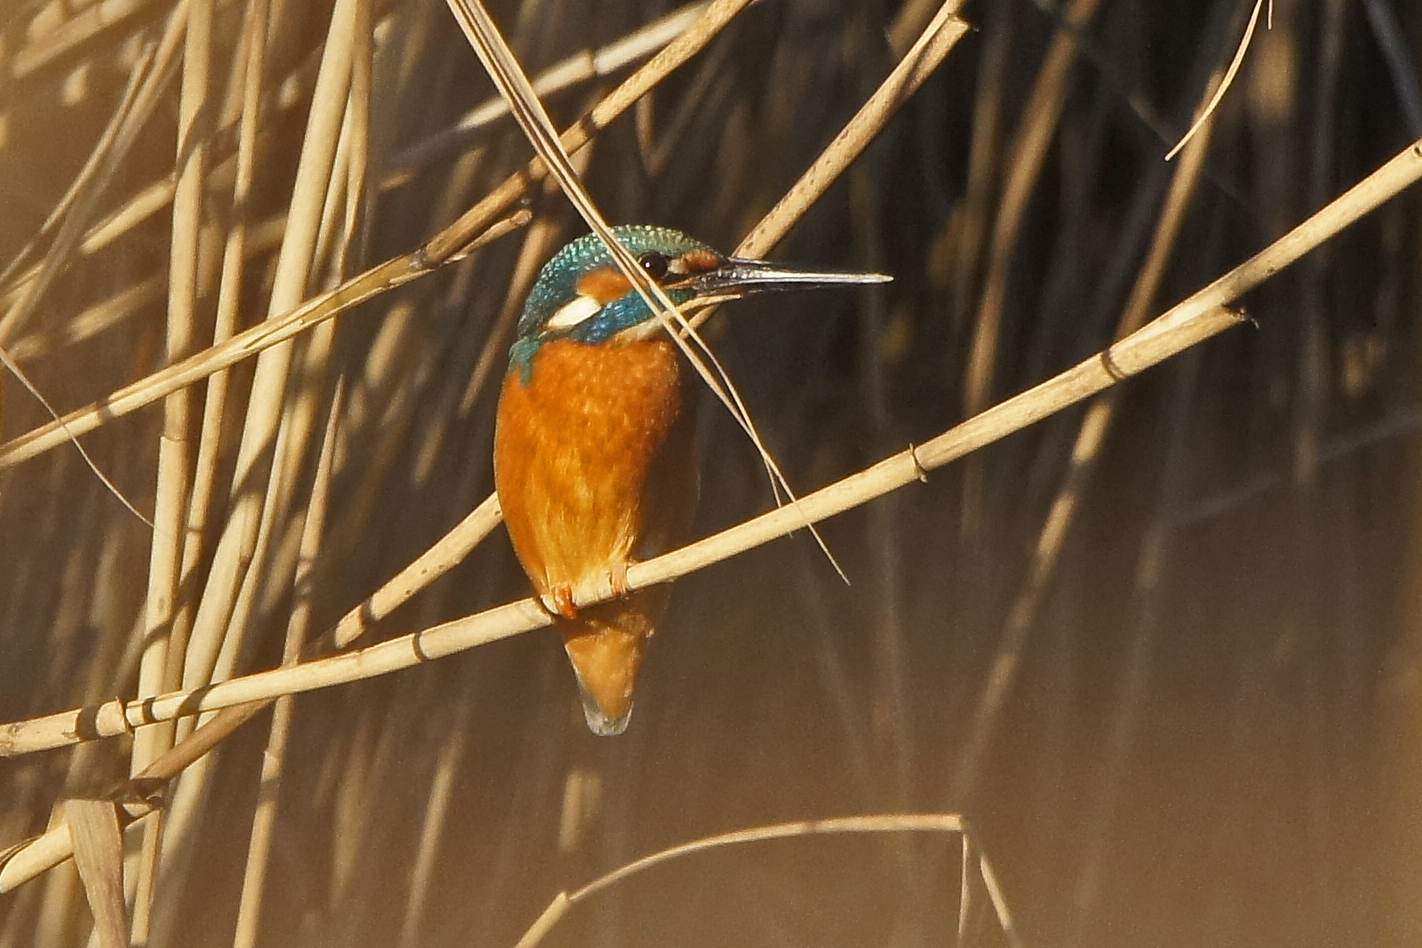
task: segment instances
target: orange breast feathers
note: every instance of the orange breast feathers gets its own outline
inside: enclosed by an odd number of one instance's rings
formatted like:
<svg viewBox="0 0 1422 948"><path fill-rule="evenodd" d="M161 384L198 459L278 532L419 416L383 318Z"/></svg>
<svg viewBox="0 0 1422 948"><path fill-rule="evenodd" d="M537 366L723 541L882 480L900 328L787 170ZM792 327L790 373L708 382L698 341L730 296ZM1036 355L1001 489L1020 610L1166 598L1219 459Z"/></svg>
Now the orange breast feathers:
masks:
<svg viewBox="0 0 1422 948"><path fill-rule="evenodd" d="M585 583L624 578L628 561L647 558L683 541L693 515L698 489L692 418L685 404L681 365L674 344L664 338L624 343L585 344L562 339L547 342L535 353L527 385L518 369L509 372L500 398L494 448L495 481L505 521L519 559L541 597L567 616L570 612L553 604Z"/></svg>

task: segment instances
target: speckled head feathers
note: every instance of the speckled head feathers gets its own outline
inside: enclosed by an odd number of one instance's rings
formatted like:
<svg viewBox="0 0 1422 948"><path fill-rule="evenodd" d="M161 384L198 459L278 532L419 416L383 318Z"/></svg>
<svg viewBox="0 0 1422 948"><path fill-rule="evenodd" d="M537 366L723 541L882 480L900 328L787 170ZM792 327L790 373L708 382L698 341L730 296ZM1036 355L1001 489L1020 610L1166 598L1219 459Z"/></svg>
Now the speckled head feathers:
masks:
<svg viewBox="0 0 1422 948"><path fill-rule="evenodd" d="M579 295L579 279L599 270L617 271L612 256L597 234L588 234L567 244L544 265L525 303L517 330L520 337L536 335L553 315ZM672 259L694 252L710 255L718 262L724 258L710 247L674 229L651 225L616 225L611 230L635 257L653 253ZM628 292L636 297L636 290L629 287Z"/></svg>

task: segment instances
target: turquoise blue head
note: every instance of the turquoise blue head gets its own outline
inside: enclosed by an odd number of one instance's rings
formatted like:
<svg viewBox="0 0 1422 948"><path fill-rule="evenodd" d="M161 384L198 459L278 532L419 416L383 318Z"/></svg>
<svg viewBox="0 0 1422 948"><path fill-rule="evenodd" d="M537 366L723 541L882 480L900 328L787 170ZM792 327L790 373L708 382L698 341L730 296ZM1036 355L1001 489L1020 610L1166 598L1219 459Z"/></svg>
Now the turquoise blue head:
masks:
<svg viewBox="0 0 1422 948"><path fill-rule="evenodd" d="M520 368L526 382L538 347L559 338L594 346L645 339L661 329L651 308L614 263L611 253L595 234L587 234L566 245L545 264L525 302L510 355L512 367ZM761 261L727 257L707 245L673 229L650 225L617 225L610 229L675 304L684 304L700 297L729 297L770 290L883 282L891 278L880 274L802 270Z"/></svg>

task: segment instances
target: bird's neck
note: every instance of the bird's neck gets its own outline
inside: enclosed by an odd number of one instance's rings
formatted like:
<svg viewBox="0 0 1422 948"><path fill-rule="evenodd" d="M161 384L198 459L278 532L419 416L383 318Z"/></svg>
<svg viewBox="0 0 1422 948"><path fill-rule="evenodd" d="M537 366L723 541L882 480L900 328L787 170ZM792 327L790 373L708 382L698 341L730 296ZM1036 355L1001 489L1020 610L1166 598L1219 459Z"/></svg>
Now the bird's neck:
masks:
<svg viewBox="0 0 1422 948"><path fill-rule="evenodd" d="M568 348L570 353L591 361L599 361L599 355L622 361L638 347L668 348L674 351L674 343L660 331L660 325L651 324L647 327L653 331L642 333L625 332L596 342L587 342L570 335L538 335L520 338L513 343L510 349L509 374L517 373L522 384L526 386L532 383L536 367L546 361L539 356L549 347Z"/></svg>

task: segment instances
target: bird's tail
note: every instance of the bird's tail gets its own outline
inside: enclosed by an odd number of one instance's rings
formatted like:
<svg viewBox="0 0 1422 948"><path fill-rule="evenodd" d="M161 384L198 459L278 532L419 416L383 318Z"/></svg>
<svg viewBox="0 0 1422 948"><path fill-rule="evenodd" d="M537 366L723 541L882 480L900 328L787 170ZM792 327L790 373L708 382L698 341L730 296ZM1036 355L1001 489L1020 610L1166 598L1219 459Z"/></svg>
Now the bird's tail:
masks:
<svg viewBox="0 0 1422 948"><path fill-rule="evenodd" d="M575 670L586 721L591 731L600 736L615 736L625 731L632 710L634 689L647 639L654 631L652 616L661 610L648 610L647 594L661 590L644 590L626 599L582 608L575 620L560 619L556 624L563 637L566 651Z"/></svg>

